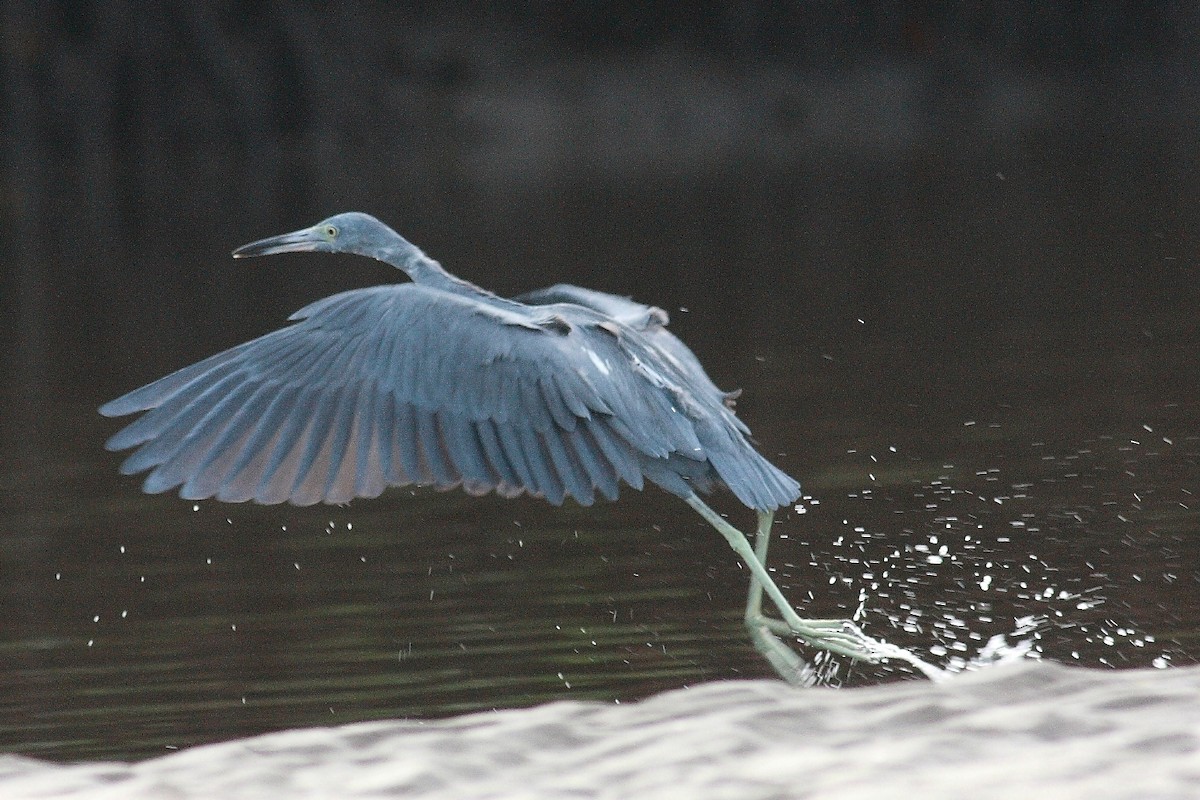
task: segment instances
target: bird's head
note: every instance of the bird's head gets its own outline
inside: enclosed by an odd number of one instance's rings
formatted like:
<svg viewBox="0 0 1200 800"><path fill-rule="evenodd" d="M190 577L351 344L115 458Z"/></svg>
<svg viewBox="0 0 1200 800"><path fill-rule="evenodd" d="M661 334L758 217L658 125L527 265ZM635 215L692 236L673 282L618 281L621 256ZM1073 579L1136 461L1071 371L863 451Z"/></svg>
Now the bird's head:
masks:
<svg viewBox="0 0 1200 800"><path fill-rule="evenodd" d="M330 217L311 227L253 242L242 246L233 251L233 257L240 258L261 256L292 252L317 252L348 253L378 258L381 249L408 243L390 228L374 217L360 212L347 212Z"/></svg>

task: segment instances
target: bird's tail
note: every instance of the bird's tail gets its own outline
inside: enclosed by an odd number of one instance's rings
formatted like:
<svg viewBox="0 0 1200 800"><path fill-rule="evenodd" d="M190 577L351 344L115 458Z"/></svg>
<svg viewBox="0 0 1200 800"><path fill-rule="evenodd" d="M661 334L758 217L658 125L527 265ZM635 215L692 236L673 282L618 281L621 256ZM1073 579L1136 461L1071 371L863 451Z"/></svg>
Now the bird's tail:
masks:
<svg viewBox="0 0 1200 800"><path fill-rule="evenodd" d="M707 447L708 458L718 476L742 503L751 508L762 510L772 510L789 505L799 498L801 491L800 484L759 454L739 432L727 431L728 443L723 446Z"/></svg>

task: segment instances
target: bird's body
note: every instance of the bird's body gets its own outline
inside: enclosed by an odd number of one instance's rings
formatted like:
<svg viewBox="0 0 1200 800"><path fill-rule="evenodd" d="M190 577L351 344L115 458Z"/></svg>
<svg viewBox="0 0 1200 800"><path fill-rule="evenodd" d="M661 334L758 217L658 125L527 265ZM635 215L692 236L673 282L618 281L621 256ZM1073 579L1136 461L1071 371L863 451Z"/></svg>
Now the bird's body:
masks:
<svg viewBox="0 0 1200 800"><path fill-rule="evenodd" d="M373 255L411 273L415 281L345 292L313 303L290 317L296 323L188 367L103 406L104 415L149 412L109 441L111 450L139 447L121 468L129 474L150 470L144 489L154 493L180 487L183 498L309 504L378 496L387 486L424 485L511 496L527 493L560 505L566 496L589 506L597 493L615 500L621 481L640 490L645 478L680 496L725 484L748 507L769 510L796 500L799 485L759 455L748 441L748 431L684 344L666 329L666 313L617 296L561 285L509 301L452 276L379 222L384 237ZM351 223L371 224L351 217L336 224L342 237Z"/></svg>
<svg viewBox="0 0 1200 800"><path fill-rule="evenodd" d="M804 681L805 666L774 634L794 634L816 645L860 658L878 656L876 644L843 620L800 620L763 567L773 512L799 497L799 484L758 454L732 408L732 394L718 390L688 347L666 329L666 312L609 294L562 284L512 299L504 299L454 276L376 218L352 211L299 231L255 242L234 251L235 258L298 251L346 252L375 258L406 272L413 282L344 292L312 303L292 316L294 324L210 357L112 401L99 409L106 417L146 412L108 441L109 450L136 448L120 468L126 475L148 471L143 489L154 494L178 487L183 498L306 504L374 497L390 486L423 485L510 497L525 493L559 504L568 496L588 506L597 494L615 500L620 482L641 490L646 479L685 499L726 537L753 573L746 618L756 645L788 680ZM758 550L695 495L723 485L759 515ZM786 620L770 620L759 612L765 590Z"/></svg>

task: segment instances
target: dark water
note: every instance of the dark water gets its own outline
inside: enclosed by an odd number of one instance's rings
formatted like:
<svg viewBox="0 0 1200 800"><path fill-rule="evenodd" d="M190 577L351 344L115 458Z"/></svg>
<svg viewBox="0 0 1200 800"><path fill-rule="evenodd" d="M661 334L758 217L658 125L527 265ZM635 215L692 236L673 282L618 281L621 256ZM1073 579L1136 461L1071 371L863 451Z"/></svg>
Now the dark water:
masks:
<svg viewBox="0 0 1200 800"><path fill-rule="evenodd" d="M654 491L590 509L402 491L342 508L260 508L143 497L134 481L114 477L116 460L98 446L112 427L81 403L51 409L66 434L46 441L38 473L49 499L38 511L11 509L5 514L3 667L4 693L0 744L13 751L60 759L141 757L188 745L276 729L378 718L435 717L562 698L628 700L699 681L770 674L744 639L739 618L746 577L722 541L677 500ZM1066 663L1123 667L1195 663L1200 603L1195 503L1200 405L1170 382L1191 356L1183 344L1133 336L1122 351L1078 341L1053 384L1009 402L978 403L967 415L937 402L860 407L876 386L854 386L836 358L824 377L858 398L860 418L831 401L817 409L789 399L794 379L780 359L764 365L757 393L772 398L745 411L769 453L788 450L777 459L806 480L806 514L784 513L771 559L786 592L811 615L864 614L866 629L946 664L975 655L993 634L1012 634L1020 617L1037 617L1035 654ZM981 364L981 373L930 384L931 393L968 394L974 381L1019 385L1036 365L1016 355ZM894 668L843 664L835 679L852 685L899 677ZM886 356L866 348L850 353L869 363ZM866 412L895 415L890 425L871 422Z"/></svg>
<svg viewBox="0 0 1200 800"><path fill-rule="evenodd" d="M803 482L808 498L780 518L770 561L785 592L810 616L856 615L868 631L951 667L977 655L996 634L1031 642L1036 657L1111 668L1188 665L1200 658L1199 428L1195 172L1176 158L1179 130L1148 135L1136 125L1097 140L1060 135L995 140L968 152L944 141L912 153L658 182L638 189L584 180L507 205L467 192L429 232L428 249L454 270L506 293L564 279L662 304L721 385L746 389L738 407L769 457ZM391 279L373 267L344 260L278 260L251 273L205 250L150 271L136 287L111 286L86 302L60 287L77 317L24 350L42 356L6 394L0 565L0 749L61 760L135 758L258 732L380 718L427 718L562 699L630 700L698 682L771 674L745 638L740 619L747 577L723 541L681 502L654 489L591 508L399 490L342 508L244 507L143 496L101 444L118 426L95 415L98 403L175 367L278 325L288 311L334 290ZM902 667L826 664L831 682L854 686L911 677ZM726 498L717 505L743 526L751 516ZM276 230L231 232L225 249Z"/></svg>

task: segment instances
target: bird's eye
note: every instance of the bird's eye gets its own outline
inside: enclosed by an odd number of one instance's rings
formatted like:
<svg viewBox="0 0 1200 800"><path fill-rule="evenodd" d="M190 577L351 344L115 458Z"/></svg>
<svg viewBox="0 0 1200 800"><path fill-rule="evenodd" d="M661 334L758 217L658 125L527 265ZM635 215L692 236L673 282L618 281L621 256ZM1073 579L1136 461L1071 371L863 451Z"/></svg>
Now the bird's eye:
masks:
<svg viewBox="0 0 1200 800"><path fill-rule="evenodd" d="M338 230L335 226L327 225L324 229L324 233L327 237L331 239L335 238L338 234Z"/></svg>

